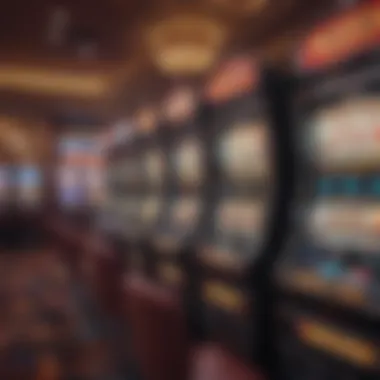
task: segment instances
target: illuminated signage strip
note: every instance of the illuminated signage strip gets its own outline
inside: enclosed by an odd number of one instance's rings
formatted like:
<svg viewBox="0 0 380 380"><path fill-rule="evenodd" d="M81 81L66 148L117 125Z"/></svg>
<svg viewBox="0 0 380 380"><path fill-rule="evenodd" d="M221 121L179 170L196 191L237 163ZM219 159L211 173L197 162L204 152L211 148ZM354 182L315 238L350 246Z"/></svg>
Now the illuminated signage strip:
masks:
<svg viewBox="0 0 380 380"><path fill-rule="evenodd" d="M348 284L344 282L335 281L331 281L311 271L305 270L288 270L286 274L280 276L280 280L283 286L301 293L318 297L331 300L349 306L357 308L361 308L365 307L366 299L365 300L366 295L364 290L356 285Z"/></svg>
<svg viewBox="0 0 380 380"><path fill-rule="evenodd" d="M226 311L240 314L244 314L247 310L248 302L247 298L242 291L234 287L221 282L215 281L208 281L203 284L202 291L202 295L205 302L210 304L216 307Z"/></svg>
<svg viewBox="0 0 380 380"><path fill-rule="evenodd" d="M299 54L299 67L302 69L317 69L349 58L374 46L380 42L380 4L377 2L356 7L356 9L348 11L337 17L331 19L316 29L312 35L307 38Z"/></svg>
<svg viewBox="0 0 380 380"><path fill-rule="evenodd" d="M200 261L208 266L222 270L237 272L239 272L243 270L245 262L234 252L219 249L215 247L205 247L199 251L198 256Z"/></svg>
<svg viewBox="0 0 380 380"><path fill-rule="evenodd" d="M304 270L294 270L292 271L287 271L286 275L281 276L281 281L285 286L289 287L306 294L327 297L331 296L331 282L327 281L323 278L310 271Z"/></svg>
<svg viewBox="0 0 380 380"><path fill-rule="evenodd" d="M367 368L378 368L379 362L379 351L375 344L367 340L345 331L339 329L333 326L306 318L301 318L297 323L296 328L299 338L304 342L315 349L322 350L338 357L360 367Z"/></svg>
<svg viewBox="0 0 380 380"><path fill-rule="evenodd" d="M158 267L158 272L159 276L164 282L169 284L172 285L176 285L180 284L184 281L184 277L183 273L180 268L172 264L160 264Z"/></svg>

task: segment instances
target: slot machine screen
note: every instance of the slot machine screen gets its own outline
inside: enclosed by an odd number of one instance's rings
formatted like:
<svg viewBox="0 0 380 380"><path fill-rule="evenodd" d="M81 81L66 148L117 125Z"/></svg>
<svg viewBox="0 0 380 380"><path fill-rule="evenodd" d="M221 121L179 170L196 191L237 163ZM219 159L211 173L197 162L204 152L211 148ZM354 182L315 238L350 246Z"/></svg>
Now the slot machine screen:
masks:
<svg viewBox="0 0 380 380"><path fill-rule="evenodd" d="M243 266L251 261L255 256L261 243L265 218L265 205L260 200L236 198L222 200L217 210L215 232L215 238L220 255L220 260L227 259L231 260L239 266Z"/></svg>
<svg viewBox="0 0 380 380"><path fill-rule="evenodd" d="M161 198L159 196L155 196L151 195L153 196L146 197L142 203L141 210L142 223L144 228L149 230L156 223L162 206L161 202Z"/></svg>
<svg viewBox="0 0 380 380"><path fill-rule="evenodd" d="M140 157L132 156L127 156L121 160L120 165L119 163L117 174L119 183L126 187L136 187L141 185L144 179L143 165L142 161Z"/></svg>
<svg viewBox="0 0 380 380"><path fill-rule="evenodd" d="M269 140L269 130L264 122L246 122L237 125L230 129L222 133L218 140L217 147L223 173L228 179L234 182L251 182L269 175L270 171Z"/></svg>
<svg viewBox="0 0 380 380"><path fill-rule="evenodd" d="M124 235L128 238L137 238L141 230L142 224L142 213L143 197L131 195L124 198L121 205L124 223L123 231Z"/></svg>
<svg viewBox="0 0 380 380"><path fill-rule="evenodd" d="M87 179L88 189L88 196L89 204L99 208L103 204L105 197L105 174L103 169L95 167L96 168L89 168L86 175Z"/></svg>
<svg viewBox="0 0 380 380"><path fill-rule="evenodd" d="M106 182L105 175L106 172L105 167L105 158L104 158L101 144L98 139L94 136L90 136L87 142L86 177L86 181L88 204L92 207L100 207L104 201L105 195L105 186Z"/></svg>
<svg viewBox="0 0 380 380"><path fill-rule="evenodd" d="M184 237L193 231L199 219L201 211L201 202L199 198L195 196L184 196L174 201L172 207L172 212L171 216L172 220L172 225L175 229L174 234L178 237Z"/></svg>
<svg viewBox="0 0 380 380"><path fill-rule="evenodd" d="M18 204L22 207L34 207L40 204L42 196L41 192L43 184L42 183L42 174L40 168L36 166L27 166L18 167L17 183L18 197Z"/></svg>
<svg viewBox="0 0 380 380"><path fill-rule="evenodd" d="M161 187L163 181L164 175L164 157L162 152L158 149L154 149L146 153L144 158L145 166L146 173L149 186L153 188Z"/></svg>
<svg viewBox="0 0 380 380"><path fill-rule="evenodd" d="M199 186L204 177L204 154L203 149L199 140L195 137L189 138L183 140L176 149L173 156L174 166L175 164L175 170L180 182L186 185L193 186Z"/></svg>
<svg viewBox="0 0 380 380"><path fill-rule="evenodd" d="M62 137L59 146L59 157L58 180L59 196L60 204L65 208L76 209L100 206L104 199L105 193L105 175L103 158L98 139L94 136L86 134L80 134L76 135L70 135Z"/></svg>
<svg viewBox="0 0 380 380"><path fill-rule="evenodd" d="M7 165L1 165L0 168L0 204L2 207L6 206L9 201L10 201L11 191L11 168Z"/></svg>
<svg viewBox="0 0 380 380"><path fill-rule="evenodd" d="M305 131L310 135L310 140L309 144L310 148L312 163L317 167L319 171L336 171L346 167L359 170L361 166L365 168L378 165L380 161L380 99L373 97L363 97L333 105L317 112L311 118L309 130Z"/></svg>
<svg viewBox="0 0 380 380"><path fill-rule="evenodd" d="M64 208L73 209L81 208L85 207L86 203L86 184L85 177L86 173L79 168L67 166L62 166L59 170L58 176L59 186L59 199L60 203Z"/></svg>

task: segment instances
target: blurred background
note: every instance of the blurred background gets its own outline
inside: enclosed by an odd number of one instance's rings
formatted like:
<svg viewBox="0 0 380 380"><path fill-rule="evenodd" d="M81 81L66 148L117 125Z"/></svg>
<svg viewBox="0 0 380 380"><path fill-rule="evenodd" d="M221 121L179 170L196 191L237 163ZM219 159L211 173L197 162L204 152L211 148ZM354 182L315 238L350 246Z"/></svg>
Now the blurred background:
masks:
<svg viewBox="0 0 380 380"><path fill-rule="evenodd" d="M73 379L210 380L374 380L380 377L380 262L379 258L380 228L380 2L376 0L129 0L29 0L13 0L0 6L0 375L5 379L68 380Z"/></svg>

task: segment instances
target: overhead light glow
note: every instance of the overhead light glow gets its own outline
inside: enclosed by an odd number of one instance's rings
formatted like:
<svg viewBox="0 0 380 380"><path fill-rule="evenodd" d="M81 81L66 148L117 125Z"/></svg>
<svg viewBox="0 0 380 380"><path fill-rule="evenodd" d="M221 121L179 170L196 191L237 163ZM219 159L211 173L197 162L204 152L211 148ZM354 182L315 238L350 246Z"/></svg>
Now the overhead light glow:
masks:
<svg viewBox="0 0 380 380"><path fill-rule="evenodd" d="M213 4L222 7L229 11L243 15L248 15L250 16L259 12L268 4L268 0L207 0Z"/></svg>
<svg viewBox="0 0 380 380"><path fill-rule="evenodd" d="M166 74L173 75L180 75L199 74L204 72L210 68L217 58L225 40L226 34L225 28L216 21L202 16L193 16L183 15L170 18L162 21L149 29L147 36L148 47L153 60L160 70Z"/></svg>

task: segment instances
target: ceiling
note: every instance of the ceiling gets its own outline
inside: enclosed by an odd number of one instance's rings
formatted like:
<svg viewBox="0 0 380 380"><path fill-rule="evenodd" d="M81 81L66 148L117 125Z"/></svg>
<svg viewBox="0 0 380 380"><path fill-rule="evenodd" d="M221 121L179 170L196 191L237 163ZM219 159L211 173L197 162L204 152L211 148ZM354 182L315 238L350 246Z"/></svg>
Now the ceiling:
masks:
<svg viewBox="0 0 380 380"><path fill-rule="evenodd" d="M317 12L332 2L326 0L114 0L13 0L1 3L0 11L0 112L9 114L74 115L92 114L105 121L129 112L137 103L158 98L165 89L173 83L174 79L156 69L146 45L145 32L161 20L180 13L198 17L202 15L217 21L225 27L227 36L222 47L222 55L246 49L257 50L268 59L279 61L294 43L299 32L314 18L318 16Z"/></svg>

